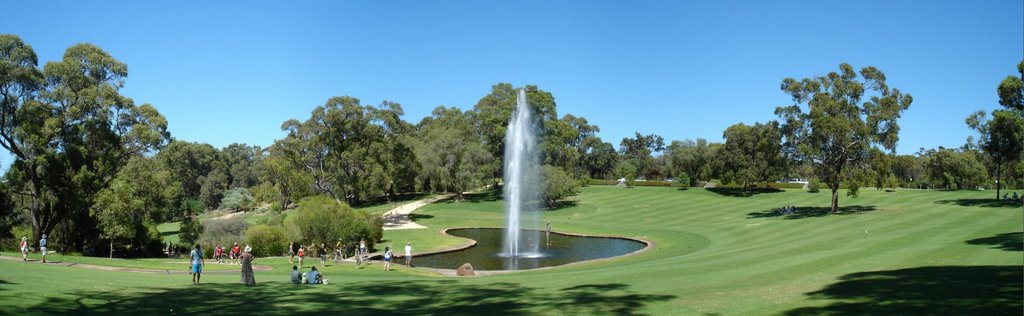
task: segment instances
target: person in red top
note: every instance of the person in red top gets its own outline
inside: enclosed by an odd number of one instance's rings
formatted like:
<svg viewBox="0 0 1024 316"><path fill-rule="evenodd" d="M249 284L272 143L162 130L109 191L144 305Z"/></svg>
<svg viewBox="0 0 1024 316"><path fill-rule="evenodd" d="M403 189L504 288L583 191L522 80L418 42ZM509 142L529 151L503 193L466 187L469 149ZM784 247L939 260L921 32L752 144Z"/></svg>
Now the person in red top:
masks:
<svg viewBox="0 0 1024 316"><path fill-rule="evenodd" d="M305 255L305 250L303 246L301 245L300 245L297 253L298 263L300 269L302 268L304 255Z"/></svg>
<svg viewBox="0 0 1024 316"><path fill-rule="evenodd" d="M19 246L21 253L22 253L23 261L27 261L28 247L27 237L23 237L20 242L20 248Z"/></svg>
<svg viewBox="0 0 1024 316"><path fill-rule="evenodd" d="M223 263L222 257L223 255L223 248L219 245L217 245L215 249L215 253L214 256L215 260L219 263Z"/></svg>
<svg viewBox="0 0 1024 316"><path fill-rule="evenodd" d="M239 258L240 254L240 247L236 241L231 251L231 254L232 264L238 263Z"/></svg>

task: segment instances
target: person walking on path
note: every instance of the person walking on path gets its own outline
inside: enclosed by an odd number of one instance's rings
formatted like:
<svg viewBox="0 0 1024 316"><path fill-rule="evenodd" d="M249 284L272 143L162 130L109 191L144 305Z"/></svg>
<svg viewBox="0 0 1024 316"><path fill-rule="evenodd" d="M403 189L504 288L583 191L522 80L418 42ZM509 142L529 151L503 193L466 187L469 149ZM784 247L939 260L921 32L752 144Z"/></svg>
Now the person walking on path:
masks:
<svg viewBox="0 0 1024 316"><path fill-rule="evenodd" d="M318 253L320 258L322 268L326 266L327 259L328 255L328 249L325 243L321 243L321 245Z"/></svg>
<svg viewBox="0 0 1024 316"><path fill-rule="evenodd" d="M201 248L200 244L196 244L194 249L190 253L190 258L191 268L190 272L193 277L193 284L197 286L200 282L201 275L205 262L203 257Z"/></svg>
<svg viewBox="0 0 1024 316"><path fill-rule="evenodd" d="M412 249L411 243L407 243L404 250L405 250L405 264L407 267L411 267Z"/></svg>
<svg viewBox="0 0 1024 316"><path fill-rule="evenodd" d="M241 267L241 279L242 283L248 286L252 286L256 284L254 277L254 274L252 264L254 257L251 252L251 250L247 245L246 251L240 255Z"/></svg>
<svg viewBox="0 0 1024 316"><path fill-rule="evenodd" d="M300 244L297 253L298 265L301 269L303 266L303 260L305 253L305 248L301 245Z"/></svg>
<svg viewBox="0 0 1024 316"><path fill-rule="evenodd" d="M43 234L40 239L39 244L40 250L42 257L41 263L46 263L46 257L47 251L46 244L47 246L46 234Z"/></svg>
<svg viewBox="0 0 1024 316"><path fill-rule="evenodd" d="M390 267L393 254L391 249L390 247L386 247L384 251L384 262L385 260L384 269L386 271L391 271Z"/></svg>
<svg viewBox="0 0 1024 316"><path fill-rule="evenodd" d="M296 250L295 246L294 241L291 241L288 247L289 263L292 264L296 254Z"/></svg>
<svg viewBox="0 0 1024 316"><path fill-rule="evenodd" d="M223 253L223 248L219 245L217 245L214 252L214 256L215 262L219 263L223 263L222 259Z"/></svg>
<svg viewBox="0 0 1024 316"><path fill-rule="evenodd" d="M20 242L20 243L19 247L22 254L23 260L23 261L27 261L28 250L28 246L27 237L23 237Z"/></svg>

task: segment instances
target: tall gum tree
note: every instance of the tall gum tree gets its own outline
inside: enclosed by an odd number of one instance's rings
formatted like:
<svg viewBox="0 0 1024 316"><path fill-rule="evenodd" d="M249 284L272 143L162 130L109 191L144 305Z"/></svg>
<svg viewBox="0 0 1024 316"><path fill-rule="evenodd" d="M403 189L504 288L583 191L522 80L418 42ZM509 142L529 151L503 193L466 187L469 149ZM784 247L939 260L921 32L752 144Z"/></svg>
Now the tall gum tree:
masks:
<svg viewBox="0 0 1024 316"><path fill-rule="evenodd" d="M871 66L860 69L860 77L851 65L842 63L838 72L831 72L825 76L810 77L799 80L787 78L782 81L781 90L791 96L794 104L789 106L777 107L775 112L784 122L782 129L785 138L784 145L793 147L797 157L812 164L815 173L831 190L831 212L838 212L838 191L841 184L846 183L850 191L847 195L856 196L859 188L858 172L869 160L870 149L877 145L893 152L898 141L899 126L897 121L912 102L912 96L887 85L885 73Z"/></svg>

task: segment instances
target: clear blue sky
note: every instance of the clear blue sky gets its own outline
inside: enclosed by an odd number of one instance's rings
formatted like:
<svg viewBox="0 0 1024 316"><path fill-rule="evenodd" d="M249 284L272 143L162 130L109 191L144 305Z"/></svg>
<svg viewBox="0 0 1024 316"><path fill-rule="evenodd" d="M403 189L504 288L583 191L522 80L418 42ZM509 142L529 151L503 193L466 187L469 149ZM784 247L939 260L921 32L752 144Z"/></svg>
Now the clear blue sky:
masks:
<svg viewBox="0 0 1024 316"><path fill-rule="evenodd" d="M720 142L723 129L735 123L773 120L774 107L791 103L778 87L783 78L823 75L845 61L858 68L872 64L886 73L890 85L913 95L915 101L902 118L898 153L911 154L921 147L959 147L971 133L963 119L975 110L997 108L996 85L1013 73L1024 55L1024 8L1021 1L818 1L616 1L395 1L167 2L17 1L4 3L0 33L14 33L34 47L42 62L58 60L66 48L81 41L96 44L130 67L123 93L139 103L153 103L168 119L173 137L182 140L206 142L220 148L235 142L266 146L284 135L279 128L284 119L307 119L311 110L332 96L352 95L371 105L386 100L402 103L408 122L417 123L439 104L469 109L497 83L534 84L556 96L559 113L581 116L600 126L602 139L615 145L635 131L662 135L667 140L702 138Z"/></svg>

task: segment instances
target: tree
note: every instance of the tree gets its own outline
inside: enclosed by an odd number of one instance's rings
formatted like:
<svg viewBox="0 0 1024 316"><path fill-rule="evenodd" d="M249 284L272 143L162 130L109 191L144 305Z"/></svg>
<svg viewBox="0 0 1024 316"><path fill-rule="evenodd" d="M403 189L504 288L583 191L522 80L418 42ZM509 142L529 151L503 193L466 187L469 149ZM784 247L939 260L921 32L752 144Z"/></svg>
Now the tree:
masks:
<svg viewBox="0 0 1024 316"><path fill-rule="evenodd" d="M164 218L163 214L170 208L177 193L178 186L172 182L169 171L162 167L155 159L137 156L130 159L126 165L120 170L110 185L99 192L95 203L90 210L93 217L97 218L101 231L101 236L109 240L110 248L110 255L112 259L115 241L128 239L138 235L140 231L147 231L147 225L153 225Z"/></svg>
<svg viewBox="0 0 1024 316"><path fill-rule="evenodd" d="M221 159L219 150L208 144L179 141L175 140L157 154L158 159L169 169L176 182L182 186L182 204L187 204L189 200L200 200L206 179L215 168L220 168L219 175L214 176L219 182L210 182L206 195L210 195L216 186L226 186L226 175L223 170L228 167ZM213 208L216 204L207 204L204 208Z"/></svg>
<svg viewBox="0 0 1024 316"><path fill-rule="evenodd" d="M622 158L628 160L632 159L636 161L638 176L643 176L649 178L654 178L660 176L652 154L664 150L664 139L660 136L652 134L648 135L642 135L637 131L634 138L623 138L620 144L620 151L622 154Z"/></svg>
<svg viewBox="0 0 1024 316"><path fill-rule="evenodd" d="M757 123L751 126L740 123L731 126L724 131L723 136L726 140L725 144L718 156L723 163L722 179L726 182L739 181L745 189L749 183L758 182L765 182L776 179L784 173L786 162L783 158L781 151L781 135L777 121L773 121L766 124Z"/></svg>
<svg viewBox="0 0 1024 316"><path fill-rule="evenodd" d="M541 171L541 176L545 202L548 208L552 208L558 205L558 201L565 198L576 194L579 183L561 168L549 165L543 165Z"/></svg>
<svg viewBox="0 0 1024 316"><path fill-rule="evenodd" d="M595 178L606 179L611 176L619 160L619 155L612 144L602 141L597 136L585 139L585 144L586 152L582 158L584 168L588 171L590 178Z"/></svg>
<svg viewBox="0 0 1024 316"><path fill-rule="evenodd" d="M869 154L869 170L868 174L871 178L871 180L876 189L880 190L888 188L895 188L900 185L895 173L897 169L895 166L896 160L895 156L884 152L876 148L872 148Z"/></svg>
<svg viewBox="0 0 1024 316"><path fill-rule="evenodd" d="M420 172L416 179L421 187L442 191L453 192L458 200L463 200L463 192L480 187L493 177L494 159L484 146L482 140L473 128L473 118L456 108L446 108L442 106L435 109L430 117L424 118L418 126L417 137L413 140L415 155L420 167Z"/></svg>
<svg viewBox="0 0 1024 316"><path fill-rule="evenodd" d="M792 97L794 104L786 107L778 107L775 112L784 122L782 130L786 143L799 158L813 165L816 174L832 191L832 213L838 212L838 191L841 184L846 182L850 190L847 195L856 196L859 188L856 180L857 172L867 161L870 148L876 144L893 152L898 141L899 126L897 122L902 112L909 108L913 97L886 85L886 76L877 68L869 66L860 70L860 79L852 66L842 63L839 72L832 72L824 76L801 79L785 78L780 89ZM801 106L806 103L808 109L805 113Z"/></svg>
<svg viewBox="0 0 1024 316"><path fill-rule="evenodd" d="M199 199L205 206L206 209L214 209L220 204L225 192L230 184L227 172L226 172L220 166L216 167L205 176L201 176L198 180L201 185Z"/></svg>
<svg viewBox="0 0 1024 316"><path fill-rule="evenodd" d="M473 118L477 131L483 139L483 144L492 157L496 158L492 163L491 169L495 178L502 177L503 158L505 150L505 136L507 127L517 102L519 88L515 88L509 83L499 83L492 86L491 92L479 100L470 113ZM521 89L526 89L527 100L538 122L538 126L544 130L539 133L542 143L548 142L546 130L553 126L547 122L557 121L556 105L552 93L541 90L536 85L527 85Z"/></svg>
<svg viewBox="0 0 1024 316"><path fill-rule="evenodd" d="M252 195L247 188L234 188L225 192L222 200L221 201L219 209L223 209L235 211L251 211L254 207L254 200Z"/></svg>
<svg viewBox="0 0 1024 316"><path fill-rule="evenodd" d="M968 117L966 121L967 125L979 132L980 136L978 147L988 154L994 165L994 173L996 180L996 200L1000 198L1001 180L1001 175L1004 166L1009 165L1018 160L1024 158L1024 80L1024 59L1018 66L1021 77L1009 76L1001 82L997 89L1001 105L1007 109L993 111L991 120L987 119L985 112L979 111Z"/></svg>
<svg viewBox="0 0 1024 316"><path fill-rule="evenodd" d="M309 173L304 172L305 170L296 168L288 156L289 150L285 148L287 142L280 140L269 148L267 157L261 160L262 162L260 181L266 183L270 183L278 194L278 201L281 210L286 209L289 204L311 194L311 189L313 186L313 180Z"/></svg>
<svg viewBox="0 0 1024 316"><path fill-rule="evenodd" d="M695 186L699 180L710 180L713 170L711 161L716 157L717 152L720 148L720 144L710 144L704 139L697 139L695 140L673 141L667 148L666 156L667 156L669 167L673 175L678 178L683 174L688 175L688 180L685 186Z"/></svg>
<svg viewBox="0 0 1024 316"><path fill-rule="evenodd" d="M15 35L0 35L0 145L15 157L6 177L16 193L29 200L26 204L32 222L35 240L62 224L70 227L63 239L69 248L81 250L99 234L95 219L88 214L98 191L108 186L118 171L131 157L148 153L163 147L170 137L166 129L166 120L150 104L136 106L132 100L118 93L127 75L127 66L94 45L77 44L67 49L61 61L48 62L41 72L36 68L38 61L32 48Z"/></svg>
<svg viewBox="0 0 1024 316"><path fill-rule="evenodd" d="M253 255L260 257L275 256L286 254L286 250L288 245L288 240L284 228L280 226L257 225L250 227L245 230L245 234L247 242L252 248Z"/></svg>
<svg viewBox="0 0 1024 316"><path fill-rule="evenodd" d="M222 149L220 155L226 163L226 168L229 179L229 188L249 188L258 184L258 172L257 168L259 159L262 158L262 149L258 146L251 146L244 144L234 143Z"/></svg>
<svg viewBox="0 0 1024 316"><path fill-rule="evenodd" d="M958 190L962 190L966 188L972 188L979 185L985 181L987 173L983 164L978 159L979 154L972 151L960 152L940 147L938 150L932 150L927 152L929 172L930 177L935 184L950 189L954 187Z"/></svg>

